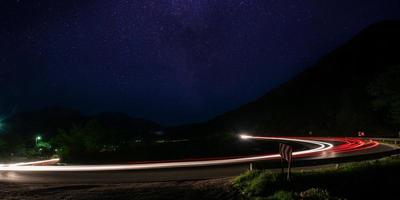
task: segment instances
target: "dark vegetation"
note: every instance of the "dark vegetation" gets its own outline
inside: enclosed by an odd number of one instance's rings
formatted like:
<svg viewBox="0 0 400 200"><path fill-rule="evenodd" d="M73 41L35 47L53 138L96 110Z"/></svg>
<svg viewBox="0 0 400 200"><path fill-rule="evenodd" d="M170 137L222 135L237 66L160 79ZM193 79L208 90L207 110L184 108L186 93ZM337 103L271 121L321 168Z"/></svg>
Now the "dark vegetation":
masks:
<svg viewBox="0 0 400 200"><path fill-rule="evenodd" d="M68 151L75 152L81 151L81 153L90 152L100 148L100 146L107 148L116 141L123 141L127 138L134 139L148 140L155 137L155 133L161 127L155 123L139 119L134 119L124 114L112 113L104 113L94 116L83 116L78 112L74 110L62 108L48 108L46 109L30 112L19 113L3 121L2 133L0 136L0 146L2 158L13 157L27 157L48 156L55 153L63 153L68 154ZM36 141L37 136L41 136L41 140ZM84 142L84 149L81 148Z"/></svg>
<svg viewBox="0 0 400 200"><path fill-rule="evenodd" d="M277 147L273 144L258 145L253 141L242 142L237 136L227 135L223 137L206 137L202 139L189 137L171 137L165 133L165 128L155 123L139 119L134 119L124 114L112 113L104 113L94 116L83 116L76 111L63 108L49 108L43 110L21 113L3 121L3 132L0 136L0 160L4 161L21 158L34 158L41 157L46 158L56 155L60 156L63 162L74 163L109 163L125 161L133 162L138 161L167 160L183 159L210 158L220 156L234 156L265 152L276 151ZM40 140L36 139L40 135Z"/></svg>
<svg viewBox="0 0 400 200"><path fill-rule="evenodd" d="M0 160L21 157L47 157L57 154L67 162L107 162L172 159L237 155L275 150L275 145L256 145L239 141L236 135L244 131L273 135L303 135L311 132L315 135L334 135L355 136L356 131L364 131L369 136L396 136L400 129L400 50L400 21L386 21L372 25L363 31L346 44L327 55L316 64L293 79L271 91L255 101L219 116L207 122L176 127L163 127L153 122L117 113L104 113L93 116L83 116L78 111L62 108L53 108L16 114L2 121L0 126ZM35 142L35 137L42 136L41 140Z"/></svg>
<svg viewBox="0 0 400 200"><path fill-rule="evenodd" d="M400 165L400 158L396 157L383 158L384 159L354 163L342 164L339 168L325 169L321 169L305 172L296 172L292 174L292 178L290 182L286 180L286 177L279 173L265 170L255 171L251 171L244 174L235 179L234 186L240 190L245 195L251 199L258 197L268 199L335 199L338 197L349 199L393 199L396 195L398 185L396 180L400 175L399 169Z"/></svg>

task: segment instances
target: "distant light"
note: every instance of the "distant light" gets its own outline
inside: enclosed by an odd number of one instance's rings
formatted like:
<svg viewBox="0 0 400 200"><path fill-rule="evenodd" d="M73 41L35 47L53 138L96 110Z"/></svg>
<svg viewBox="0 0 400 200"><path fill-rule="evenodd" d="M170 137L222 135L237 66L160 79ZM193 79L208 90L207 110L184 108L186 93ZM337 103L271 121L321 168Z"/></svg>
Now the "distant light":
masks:
<svg viewBox="0 0 400 200"><path fill-rule="evenodd" d="M40 136L36 136L35 141L36 147L38 147L39 141L43 138Z"/></svg>
<svg viewBox="0 0 400 200"><path fill-rule="evenodd" d="M253 137L248 135L242 134L241 133L240 138L245 140L246 139L252 138Z"/></svg>

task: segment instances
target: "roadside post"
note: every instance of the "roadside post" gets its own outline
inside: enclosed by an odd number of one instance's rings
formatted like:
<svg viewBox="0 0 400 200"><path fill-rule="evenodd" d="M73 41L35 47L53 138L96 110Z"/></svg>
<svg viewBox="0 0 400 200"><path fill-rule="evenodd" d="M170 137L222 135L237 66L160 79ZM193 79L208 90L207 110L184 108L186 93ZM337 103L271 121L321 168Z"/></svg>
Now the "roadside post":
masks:
<svg viewBox="0 0 400 200"><path fill-rule="evenodd" d="M288 169L287 176L287 180L290 181L291 171L291 159L288 163Z"/></svg>
<svg viewBox="0 0 400 200"><path fill-rule="evenodd" d="M287 180L290 181L291 170L292 158L292 154L293 150L292 146L282 143L280 143L279 146L279 151L281 158L282 175L283 174L284 174L283 162L285 162L282 160L286 160L288 163Z"/></svg>

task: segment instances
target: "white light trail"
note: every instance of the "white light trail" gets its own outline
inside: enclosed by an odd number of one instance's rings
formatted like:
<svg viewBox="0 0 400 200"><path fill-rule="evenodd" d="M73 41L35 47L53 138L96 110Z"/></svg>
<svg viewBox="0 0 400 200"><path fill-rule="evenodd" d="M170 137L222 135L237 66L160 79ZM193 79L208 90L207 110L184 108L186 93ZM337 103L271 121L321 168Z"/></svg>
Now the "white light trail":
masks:
<svg viewBox="0 0 400 200"><path fill-rule="evenodd" d="M59 162L61 160L58 158L54 158L56 159L52 159L40 161L27 162L23 162L19 163L9 164L9 166L20 166L35 165L42 165L50 163L53 163L54 164Z"/></svg>
<svg viewBox="0 0 400 200"><path fill-rule="evenodd" d="M84 171L104 171L127 170L134 170L157 169L175 168L186 167L195 167L219 165L233 164L246 163L271 159L280 158L280 154L271 154L269 155L253 156L238 158L223 159L213 160L191 161L166 162L162 163L134 164L104 165L86 165L64 166L26 166L28 165L43 164L48 162L52 160L41 161L26 163L19 163L6 165L4 164L0 164L0 172L11 171L47 172L51 172ZM294 152L293 151L293 155L303 155L307 154L320 152L328 150L332 148L333 144L326 142L312 140L288 138L272 137L255 137L247 135L242 135L241 138L246 139L253 139L272 140L296 142L312 144L317 146L316 148Z"/></svg>

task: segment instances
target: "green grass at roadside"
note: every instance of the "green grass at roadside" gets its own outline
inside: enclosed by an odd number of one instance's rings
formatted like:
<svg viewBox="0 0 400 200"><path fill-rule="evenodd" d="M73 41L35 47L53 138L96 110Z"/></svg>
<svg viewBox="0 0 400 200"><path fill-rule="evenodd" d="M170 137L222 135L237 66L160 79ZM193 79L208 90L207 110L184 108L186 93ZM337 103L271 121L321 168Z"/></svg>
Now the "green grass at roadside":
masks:
<svg viewBox="0 0 400 200"><path fill-rule="evenodd" d="M337 199L332 196L350 199L372 199L377 198L379 199L392 197L393 195L398 196L396 192L398 188L397 183L400 177L400 157L388 157L378 160L357 162L342 164L337 168L319 169L309 171L292 173L291 181L286 181L285 176L280 173L274 172L267 170L256 170L247 172L243 174L235 179L233 185L242 192L243 195L250 198L271 199Z"/></svg>

